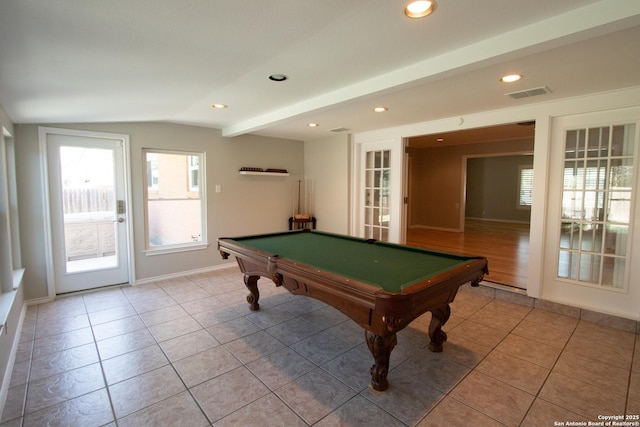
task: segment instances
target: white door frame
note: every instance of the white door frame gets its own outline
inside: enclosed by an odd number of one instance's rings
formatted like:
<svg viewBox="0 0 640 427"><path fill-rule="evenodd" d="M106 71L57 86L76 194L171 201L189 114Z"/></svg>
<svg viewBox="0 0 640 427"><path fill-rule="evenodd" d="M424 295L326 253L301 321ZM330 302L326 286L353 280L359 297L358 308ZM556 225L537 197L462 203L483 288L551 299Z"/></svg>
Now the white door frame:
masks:
<svg viewBox="0 0 640 427"><path fill-rule="evenodd" d="M113 139L123 141L125 191L128 204L124 215L126 232L123 236L126 240L127 253L126 260L128 268L128 282L133 285L135 276L134 266L132 217L131 208L132 192L130 170L130 146L129 135L47 127L38 127L40 156L42 176L42 198L44 210L43 220L44 224L45 256L48 299L53 300L56 295L56 284L53 251L54 243L52 238L51 209L51 204L49 192L49 173L47 147L48 149L47 136L51 134L95 138Z"/></svg>

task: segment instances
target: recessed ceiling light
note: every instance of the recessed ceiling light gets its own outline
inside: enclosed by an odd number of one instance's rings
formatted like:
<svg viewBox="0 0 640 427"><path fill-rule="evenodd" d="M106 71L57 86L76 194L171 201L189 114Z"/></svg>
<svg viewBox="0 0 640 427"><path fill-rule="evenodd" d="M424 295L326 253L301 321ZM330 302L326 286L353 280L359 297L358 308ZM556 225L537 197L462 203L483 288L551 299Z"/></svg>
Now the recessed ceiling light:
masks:
<svg viewBox="0 0 640 427"><path fill-rule="evenodd" d="M408 17L413 18L419 18L424 17L430 14L435 10L436 6L436 1L426 1L422 0L420 1L413 1L406 6L404 10L404 14Z"/></svg>
<svg viewBox="0 0 640 427"><path fill-rule="evenodd" d="M378 113L383 112L385 112L389 110L387 109L389 108L380 106L381 107L377 107L373 108L373 111Z"/></svg>
<svg viewBox="0 0 640 427"><path fill-rule="evenodd" d="M306 126L310 127L315 128L313 127L317 127L320 125L317 123L308 123L308 125Z"/></svg>
<svg viewBox="0 0 640 427"><path fill-rule="evenodd" d="M523 76L519 74L513 74L509 75L506 75L501 78L500 81L506 83L510 83L515 82L520 80Z"/></svg>
<svg viewBox="0 0 640 427"><path fill-rule="evenodd" d="M227 105L223 104L214 104L213 103L212 108L217 109L226 109L227 107Z"/></svg>
<svg viewBox="0 0 640 427"><path fill-rule="evenodd" d="M269 76L269 79L273 81L279 82L287 80L288 78L286 75L282 74L273 74Z"/></svg>

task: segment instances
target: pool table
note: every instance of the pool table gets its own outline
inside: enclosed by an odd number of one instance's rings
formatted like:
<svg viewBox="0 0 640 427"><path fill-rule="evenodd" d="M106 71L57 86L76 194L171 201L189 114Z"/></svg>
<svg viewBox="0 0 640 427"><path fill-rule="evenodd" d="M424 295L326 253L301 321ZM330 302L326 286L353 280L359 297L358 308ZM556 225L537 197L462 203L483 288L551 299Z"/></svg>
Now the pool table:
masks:
<svg viewBox="0 0 640 427"><path fill-rule="evenodd" d="M234 256L244 276L244 281L250 293L247 298L251 310L259 310L259 293L257 283L260 276L269 278L278 286L282 286L292 293L311 297L324 302L340 311L364 328L366 341L375 361L370 370L372 388L381 392L388 388L387 378L390 355L397 342L396 333L428 310L433 314L429 329L431 351L440 352L447 337L442 328L450 316L450 306L460 286L470 282L475 286L488 274L487 259L483 257L456 255L383 242L327 233L307 229L279 233L218 239L218 248L223 258Z"/></svg>

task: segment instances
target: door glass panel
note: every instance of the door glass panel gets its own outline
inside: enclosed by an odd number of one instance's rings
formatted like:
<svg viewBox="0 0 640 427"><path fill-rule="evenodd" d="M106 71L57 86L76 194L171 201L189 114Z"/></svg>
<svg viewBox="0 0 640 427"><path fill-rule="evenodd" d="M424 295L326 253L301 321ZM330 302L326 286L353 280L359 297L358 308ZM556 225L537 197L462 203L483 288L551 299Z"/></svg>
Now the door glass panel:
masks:
<svg viewBox="0 0 640 427"><path fill-rule="evenodd" d="M613 126L613 132L611 144L611 156L616 157L620 156L625 157L634 157L634 149L635 141L632 135L635 129L634 125L622 125L620 126Z"/></svg>
<svg viewBox="0 0 640 427"><path fill-rule="evenodd" d="M380 209L374 208L376 209L372 209L373 217L372 223L371 224L375 226L380 226Z"/></svg>
<svg viewBox="0 0 640 427"><path fill-rule="evenodd" d="M558 268L558 277L581 283L623 289L629 241L634 172L634 146L635 124L619 126L608 126L567 131L565 135L565 152Z"/></svg>
<svg viewBox="0 0 640 427"><path fill-rule="evenodd" d="M380 224L388 228L389 227L390 211L389 209L381 209L380 212Z"/></svg>
<svg viewBox="0 0 640 427"><path fill-rule="evenodd" d="M383 167L388 173L388 169L390 168L390 151L388 150L386 150L382 152L383 160Z"/></svg>
<svg viewBox="0 0 640 427"><path fill-rule="evenodd" d="M117 231L115 206L114 161L112 150L69 146L60 146L60 165L63 211L64 216L63 229L65 246L66 272L73 273L117 267L116 246L116 235Z"/></svg>
<svg viewBox="0 0 640 427"><path fill-rule="evenodd" d="M365 186L369 188L374 187L375 178L374 177L375 175L373 170L368 170L366 173L366 182Z"/></svg>
<svg viewBox="0 0 640 427"><path fill-rule="evenodd" d="M574 252L565 250L561 250L559 256L558 277L561 278L571 279L575 279L577 276L578 259Z"/></svg>
<svg viewBox="0 0 640 427"><path fill-rule="evenodd" d="M575 223L571 222L562 223L560 238L560 249L568 249L570 248L575 249L579 240L579 225Z"/></svg>
<svg viewBox="0 0 640 427"><path fill-rule="evenodd" d="M598 283L600 274L600 257L596 255L585 253L580 253L580 269L579 280L583 282L594 283Z"/></svg>
<svg viewBox="0 0 640 427"><path fill-rule="evenodd" d="M602 244L603 228L601 224L587 224L583 226L581 238L581 251L593 252L602 253Z"/></svg>
<svg viewBox="0 0 640 427"><path fill-rule="evenodd" d="M626 260L623 258L603 257L603 286L607 286L620 289L624 287L625 266Z"/></svg>
<svg viewBox="0 0 640 427"><path fill-rule="evenodd" d="M383 241L388 241L390 221L389 197L390 195L390 166L391 168L390 150L380 150L376 151L371 151L366 153L365 183L365 209L364 226L366 238L371 238Z"/></svg>
<svg viewBox="0 0 640 427"><path fill-rule="evenodd" d="M374 154L374 163L373 167L377 169L381 168L382 167L381 162L381 152L379 151L375 151Z"/></svg>
<svg viewBox="0 0 640 427"><path fill-rule="evenodd" d="M604 242L604 253L607 254L618 255L624 257L627 253L627 239L629 231L629 227L624 225L610 224L606 226L606 230Z"/></svg>
<svg viewBox="0 0 640 427"><path fill-rule="evenodd" d="M604 127L602 128L595 128L589 129L589 136L587 142L587 157L593 157L595 158L606 157L609 144L609 127Z"/></svg>
<svg viewBox="0 0 640 427"><path fill-rule="evenodd" d="M368 239L372 239L373 237L373 227L371 226L365 226L365 238Z"/></svg>

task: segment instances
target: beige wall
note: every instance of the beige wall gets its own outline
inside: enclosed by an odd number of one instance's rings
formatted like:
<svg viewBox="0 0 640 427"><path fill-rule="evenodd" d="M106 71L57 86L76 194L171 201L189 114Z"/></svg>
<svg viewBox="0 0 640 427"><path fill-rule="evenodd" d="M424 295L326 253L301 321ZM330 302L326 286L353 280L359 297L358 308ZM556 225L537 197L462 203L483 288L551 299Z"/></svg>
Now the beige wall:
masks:
<svg viewBox="0 0 640 427"><path fill-rule="evenodd" d="M496 154L489 157L481 157L467 158L467 164L465 218L526 223L530 223L530 206L524 207L519 205L520 176L521 168L532 168L533 162L533 155L502 155Z"/></svg>
<svg viewBox="0 0 640 427"><path fill-rule="evenodd" d="M481 143L418 149L413 147L409 152L410 160L410 171L409 226L419 226L457 230L460 225L462 203L462 197L464 189L463 182L465 175L463 157L468 156L473 156L500 153L513 153L533 150L533 139L525 140L489 142Z"/></svg>
<svg viewBox="0 0 640 427"><path fill-rule="evenodd" d="M304 145L304 162L305 178L313 181L313 197L314 215L318 221L317 226L318 230L341 234L348 234L349 214L349 197L350 177L349 173L350 161L350 136L346 134L340 134L330 138L306 141Z"/></svg>
<svg viewBox="0 0 640 427"><path fill-rule="evenodd" d="M125 134L130 136L133 229L134 233L133 252L135 259L136 280L158 277L215 266L222 263L215 241L219 237L287 230L291 204L291 184L303 176L304 156L304 143L296 141L247 135L234 138L223 138L220 130L165 123L121 123L119 124L57 125L53 127ZM204 250L149 256L144 254L143 165L142 148L151 148L205 152L206 160L207 214L209 247ZM16 129L16 154L18 166L18 190L20 198L22 251L30 256L22 258L26 268L26 299L47 297L45 254L43 239L45 213L42 204L42 181L37 125L18 125ZM272 176L244 176L237 172L243 166L282 168L290 172L290 177ZM221 193L215 193L216 185L220 185Z"/></svg>

